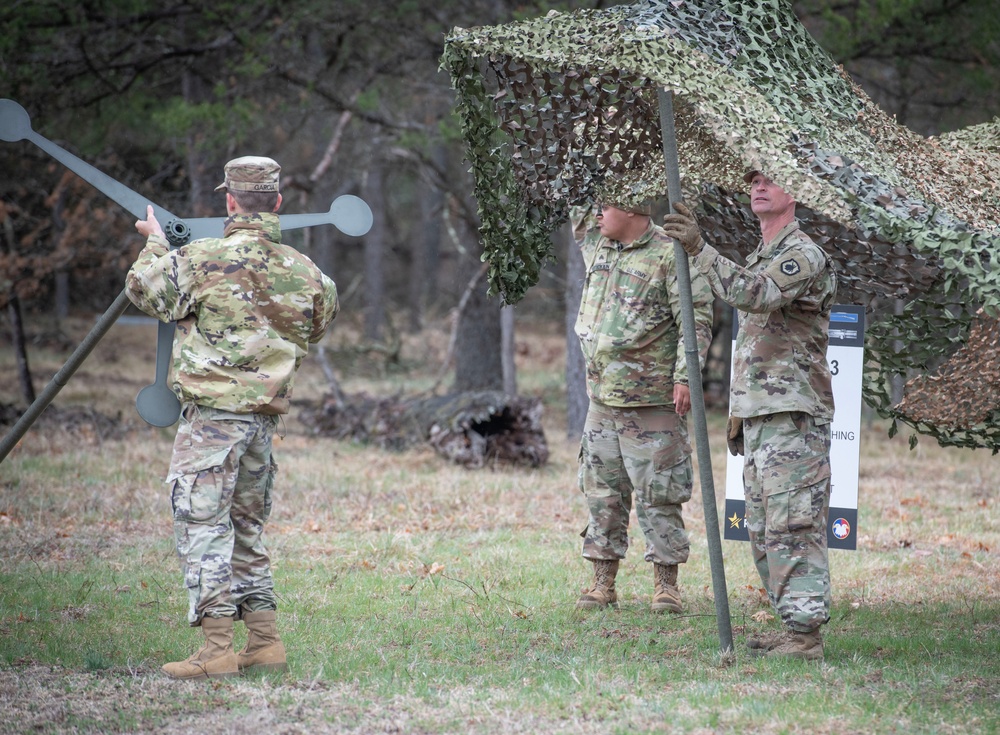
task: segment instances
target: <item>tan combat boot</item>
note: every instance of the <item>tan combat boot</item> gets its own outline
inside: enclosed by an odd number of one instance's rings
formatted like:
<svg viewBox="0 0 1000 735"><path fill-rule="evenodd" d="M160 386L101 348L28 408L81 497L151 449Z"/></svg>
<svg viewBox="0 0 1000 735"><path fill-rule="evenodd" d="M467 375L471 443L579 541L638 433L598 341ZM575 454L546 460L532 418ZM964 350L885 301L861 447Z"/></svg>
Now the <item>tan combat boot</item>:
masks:
<svg viewBox="0 0 1000 735"><path fill-rule="evenodd" d="M824 654L822 636L819 628L807 633L791 631L783 642L766 652L765 655L769 656L793 658L805 660L823 660Z"/></svg>
<svg viewBox="0 0 1000 735"><path fill-rule="evenodd" d="M619 560L591 560L594 566L595 584L591 589L584 592L576 603L576 609L588 609L603 608L610 605L617 606L617 597L615 589L615 580L619 566Z"/></svg>
<svg viewBox="0 0 1000 735"><path fill-rule="evenodd" d="M265 611L244 613L243 620L247 627L249 635L245 648L237 654L238 666L239 670L282 671L287 670L286 650L276 631L276 611Z"/></svg>
<svg viewBox="0 0 1000 735"><path fill-rule="evenodd" d="M238 676L239 672L236 655L233 649L233 617L212 618L204 617L201 622L201 627L205 640L204 645L194 654L184 661L165 664L161 669L170 677L180 679L198 680L210 678L224 678Z"/></svg>
<svg viewBox="0 0 1000 735"><path fill-rule="evenodd" d="M789 640L793 632L786 630L778 631L764 632L747 637L747 646L751 655L762 656Z"/></svg>
<svg viewBox="0 0 1000 735"><path fill-rule="evenodd" d="M660 612L667 611L675 613L681 613L683 609L679 590L677 586L677 577L678 569L677 565L663 565L654 563L654 593L651 606L652 612Z"/></svg>

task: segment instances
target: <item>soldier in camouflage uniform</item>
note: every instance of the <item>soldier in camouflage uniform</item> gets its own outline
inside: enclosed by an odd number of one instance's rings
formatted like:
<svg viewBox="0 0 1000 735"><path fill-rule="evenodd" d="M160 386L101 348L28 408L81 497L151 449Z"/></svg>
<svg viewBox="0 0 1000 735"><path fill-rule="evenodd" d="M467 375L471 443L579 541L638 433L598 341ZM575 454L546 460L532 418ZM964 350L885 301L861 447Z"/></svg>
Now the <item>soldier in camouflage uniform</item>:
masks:
<svg viewBox="0 0 1000 735"><path fill-rule="evenodd" d="M339 309L336 285L308 258L282 242L279 221L279 165L269 158L242 157L226 164L224 184L228 214L222 238L204 238L172 251L151 209L135 228L149 239L127 275L127 295L139 309L163 321L177 321L173 353L173 388L183 405L167 478L171 493L176 545L189 598L188 622L201 627L206 644L187 660L167 664L162 668L171 677L189 679L230 676L251 668L282 670L286 667L285 649L276 631L276 604L269 557L261 536L270 512L277 465L272 456L272 440L279 416L288 412L294 376L311 343L319 341ZM233 648L233 623L242 618L249 632L247 646L238 655Z"/></svg>
<svg viewBox="0 0 1000 735"><path fill-rule="evenodd" d="M638 519L646 544L644 559L654 565L653 611L683 611L677 580L678 565L688 561L689 543L682 516L682 504L692 497L693 475L685 415L691 407L686 360L681 341L681 311L673 243L651 222L649 208L606 205L597 209L596 224L580 242L587 272L576 327L584 355L590 402L581 443L579 481L589 509L589 522L583 535L583 556L594 564L595 582L576 602L581 610L617 604L615 581L620 560L626 556L633 491ZM713 297L707 281L696 273L692 286L699 352L703 364L711 339Z"/></svg>
<svg viewBox="0 0 1000 735"><path fill-rule="evenodd" d="M745 454L744 475L747 526L754 562L771 601L787 631L748 639L752 653L822 660L824 651L820 626L829 620L831 597L827 545L827 518L830 496L830 431L834 408L830 369L827 362L828 324L837 284L836 274L823 251L798 228L794 198L756 169L744 176L750 185L751 207L761 223L762 241L743 268L720 255L716 249L703 243L696 220L684 204L676 205L676 214L665 216L664 232L682 242L695 268L707 277L716 295L738 310L739 324L734 350L727 439L732 454Z"/></svg>

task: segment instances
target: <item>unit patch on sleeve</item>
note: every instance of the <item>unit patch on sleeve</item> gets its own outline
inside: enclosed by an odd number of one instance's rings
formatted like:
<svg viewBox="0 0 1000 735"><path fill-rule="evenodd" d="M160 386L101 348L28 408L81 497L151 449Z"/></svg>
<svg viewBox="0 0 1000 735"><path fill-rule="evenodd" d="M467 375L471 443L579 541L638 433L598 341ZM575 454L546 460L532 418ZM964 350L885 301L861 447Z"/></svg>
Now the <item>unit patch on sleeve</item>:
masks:
<svg viewBox="0 0 1000 735"><path fill-rule="evenodd" d="M780 266L780 269L783 274L787 276L792 276L798 274L801 269L797 261L793 259L789 259L782 262Z"/></svg>

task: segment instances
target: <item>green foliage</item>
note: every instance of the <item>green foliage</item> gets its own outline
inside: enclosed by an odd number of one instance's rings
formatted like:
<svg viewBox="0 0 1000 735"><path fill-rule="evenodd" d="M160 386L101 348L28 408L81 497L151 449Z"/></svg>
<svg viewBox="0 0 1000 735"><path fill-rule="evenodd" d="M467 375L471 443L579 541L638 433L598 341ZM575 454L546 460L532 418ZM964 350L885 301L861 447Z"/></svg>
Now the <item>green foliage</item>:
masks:
<svg viewBox="0 0 1000 735"><path fill-rule="evenodd" d="M865 86L895 101L906 122L920 130L929 124L932 129L951 129L987 120L995 111L1000 100L1000 82L997 71L1000 66L1000 15L993 0L856 0L846 3L824 0L808 0L794 3L795 12L810 28L831 55ZM927 112L921 113L914 108L927 104Z"/></svg>
<svg viewBox="0 0 1000 735"><path fill-rule="evenodd" d="M471 58L467 54L451 51L447 47L441 64L452 73L453 83L459 93L456 110L462 122L463 134L471 149L479 153L471 158L484 249L483 260L489 263L487 274L491 294L499 294L508 303L517 303L529 287L537 283L541 267L551 255L551 240L547 237L560 217L565 220L565 213L543 207L533 206L515 195L516 187L509 149L496 135L496 125L488 110L485 89Z"/></svg>

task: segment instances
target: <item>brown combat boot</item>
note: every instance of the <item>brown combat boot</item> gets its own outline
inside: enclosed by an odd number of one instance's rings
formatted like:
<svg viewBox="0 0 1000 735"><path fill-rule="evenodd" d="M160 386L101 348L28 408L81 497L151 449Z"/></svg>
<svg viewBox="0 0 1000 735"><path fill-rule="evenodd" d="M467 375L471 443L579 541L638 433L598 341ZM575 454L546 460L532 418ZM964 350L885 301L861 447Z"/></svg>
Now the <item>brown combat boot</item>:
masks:
<svg viewBox="0 0 1000 735"><path fill-rule="evenodd" d="M764 632L747 637L747 646L751 655L761 656L765 655L770 651L789 640L793 632L786 630L776 631Z"/></svg>
<svg viewBox="0 0 1000 735"><path fill-rule="evenodd" d="M615 589L615 580L619 566L619 560L591 560L594 566L595 578L595 584L591 589L584 592L576 603L576 609L588 609L603 608L609 606L617 606L617 597Z"/></svg>
<svg viewBox="0 0 1000 735"><path fill-rule="evenodd" d="M819 628L808 633L796 632L789 632L787 639L764 654L768 656L783 657L807 660L823 660L824 656L822 635Z"/></svg>
<svg viewBox="0 0 1000 735"><path fill-rule="evenodd" d="M161 669L170 677L180 679L198 680L210 678L224 678L238 676L239 672L236 655L233 649L233 617L212 618L204 617L201 622L201 627L205 640L204 645L194 654L184 661L167 663Z"/></svg>
<svg viewBox="0 0 1000 735"><path fill-rule="evenodd" d="M276 627L276 611L244 612L242 619L250 633L245 648L237 654L238 667L240 671L250 670L265 671L283 671L287 669L286 650L278 635Z"/></svg>
<svg viewBox="0 0 1000 735"><path fill-rule="evenodd" d="M667 611L680 614L683 610L680 593L677 584L678 565L662 565L654 562L653 566L654 574L654 593L651 606L652 612L662 612Z"/></svg>

